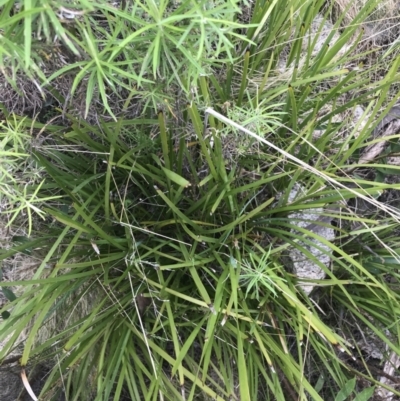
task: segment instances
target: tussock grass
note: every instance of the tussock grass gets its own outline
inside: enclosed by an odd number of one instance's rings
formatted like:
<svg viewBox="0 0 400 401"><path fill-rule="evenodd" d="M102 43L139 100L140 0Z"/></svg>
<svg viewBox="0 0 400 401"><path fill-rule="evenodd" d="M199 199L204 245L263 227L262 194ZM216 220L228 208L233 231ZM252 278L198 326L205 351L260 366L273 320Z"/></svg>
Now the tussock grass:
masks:
<svg viewBox="0 0 400 401"><path fill-rule="evenodd" d="M26 235L14 235L8 248L0 251L4 267L20 254L31 255L39 262L29 278L0 281L6 302L2 308L0 362L18 352L22 368L48 363L49 373L41 390L42 399L57 399L62 392L68 400L180 399L257 400L371 398L376 387L395 389L380 381L382 370L366 358L364 343L370 341L387 354L400 355L397 343L399 212L397 203L384 201L398 194L397 166L388 166L388 157L397 151L397 133L378 160L362 159L365 146L380 139L370 135L398 98L398 59L395 42L382 49L379 67L360 61L371 56L359 27L374 17L376 1L366 1L355 9L351 25L340 12L337 19L327 23L334 6L323 1L258 1L247 5L237 1L187 2L79 2L75 5L24 1L22 9L8 1L0 11L0 30L7 40L0 55L4 87L18 89L18 77L26 76L38 91L28 109L4 100L1 133L2 212L13 231L19 223L27 227ZM293 248L323 272L323 279L299 278L286 261ZM56 38L57 56L53 65L44 53ZM309 250L315 247L331 261L328 265ZM317 211L321 215L303 225L296 224ZM322 227L335 231L334 239L324 238ZM304 290L306 284L314 289L310 294ZM295 187L303 190L293 197Z"/></svg>

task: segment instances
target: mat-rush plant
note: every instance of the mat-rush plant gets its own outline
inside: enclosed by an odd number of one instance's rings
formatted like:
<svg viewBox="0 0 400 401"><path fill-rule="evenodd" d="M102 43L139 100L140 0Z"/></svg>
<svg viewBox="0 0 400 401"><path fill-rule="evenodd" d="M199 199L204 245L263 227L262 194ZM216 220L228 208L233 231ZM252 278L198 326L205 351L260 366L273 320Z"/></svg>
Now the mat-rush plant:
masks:
<svg viewBox="0 0 400 401"><path fill-rule="evenodd" d="M368 137L371 127L365 128L357 138L355 128L332 155L333 140L342 128L332 117L362 102L377 107L369 120L374 121L392 83L396 81L398 64L394 64L382 83L369 86L362 96L345 101L320 118L324 106L337 103L343 94L364 91L369 71L337 69L349 56L333 57L355 32L355 25L344 29L340 42L327 52L326 46L312 59L314 40L308 43L308 62L289 76L290 85L271 79L273 66L292 31L290 13L295 10L304 26L298 25L287 65L293 64L301 56L301 40L323 2L283 2L257 3L251 20L259 25L246 33L257 45L249 49L247 41L240 46L241 64L228 64L226 71L214 71L198 80L199 91L184 110L163 110L154 120L149 109L145 119L123 120L94 127L73 119L67 133L52 128L52 134L35 152L36 161L47 171L48 179L40 192L41 196L63 195L62 200L48 204L49 227L32 239L1 253L2 259L21 251L41 250L44 259L31 281L0 284L4 286L23 285L27 291L2 309L11 314L2 324L2 336L12 336L0 354L1 359L16 345L21 332L28 327L28 335L21 347L23 367L30 361L53 358L55 365L41 393L49 399L64 389L68 399L151 399L238 398L242 400L299 398L328 399L349 381L351 367L344 360L352 330L336 322L336 315L323 317L329 307L342 308L370 328L398 354L398 347L386 333L397 334L398 294L385 280L392 267L398 267L398 212L379 203L386 219L362 217L342 211L342 219L367 225L349 232L342 228L335 243L327 243L332 251L332 269L326 269L327 279L315 283L322 287L319 305L302 293L297 280L282 263L281 254L291 245L309 255L303 245L311 237L324 241L317 233L297 229L297 234L289 230L295 226L287 216L294 211L310 209L361 197L373 196L390 185L347 176L342 171ZM243 109L260 111L272 129L262 137L256 135L257 152L235 159L225 158L226 136L234 129L238 142L252 127L237 119ZM220 111L232 107L234 120L209 112L209 124L202 122L206 107L220 104ZM296 181L304 184L306 192L290 204L287 198ZM41 326L49 329L51 317L55 317L58 329L41 342ZM151 149L138 138L157 134ZM268 275L268 280L250 284L260 271ZM316 127L326 130L316 142L312 135ZM270 104L280 105L270 114L266 113ZM253 144L243 140L249 151L254 151ZM346 184L356 181L355 188Z"/></svg>
<svg viewBox="0 0 400 401"><path fill-rule="evenodd" d="M218 399L285 399L294 392L301 398L323 399L305 374L309 358L318 358L318 364L339 387L347 382L347 367L341 359L339 349L349 352L348 343L321 319L319 310L296 286L296 278L283 266L280 255L288 245L299 246L308 237L289 232L292 222L285 217L292 210L311 208L354 196L352 188L327 188L321 181L321 176L331 183L340 179L318 172L308 194L293 204L285 204L286 189L275 206L276 188L290 188L298 180L310 181L317 171L311 167L305 170L302 161L290 163L273 155L270 167L258 175L243 175L243 166L224 160L217 119L210 119L210 137L204 138L204 126L196 107L193 103L182 116L198 135L194 144L174 134L175 117L159 112L159 135L155 154L139 146L129 148L118 134L124 125L129 125L132 132L149 130L157 121L147 119L103 124L100 130L75 120L65 138L55 135L35 151L36 159L49 175L46 191L64 194L61 202L50 205L47 211L54 221L44 235L1 254L2 259L18 251L39 248L47 253L32 280L1 285L25 285L25 293L5 307L12 315L2 323L2 334L12 336L0 356L8 355L24 328L30 327L22 352L21 364L50 357L57 361L41 393L49 400L64 388L68 399L124 399L125 394L132 399L192 399L202 394ZM321 284L330 286L338 301L353 311L370 310L364 303L387 301L395 311L398 296L384 282L335 244L328 244L337 254L333 256L335 268ZM258 280L255 296L249 297L249 261L268 275L268 283ZM57 330L42 343L36 341L42 327L49 324L50 317L55 315ZM62 150L66 143L78 145L79 153ZM251 171L261 171L260 164L266 156L260 154ZM86 313L77 317L76 308L80 304L88 304ZM393 311L380 311L380 320L386 323ZM397 347L386 339L392 349Z"/></svg>

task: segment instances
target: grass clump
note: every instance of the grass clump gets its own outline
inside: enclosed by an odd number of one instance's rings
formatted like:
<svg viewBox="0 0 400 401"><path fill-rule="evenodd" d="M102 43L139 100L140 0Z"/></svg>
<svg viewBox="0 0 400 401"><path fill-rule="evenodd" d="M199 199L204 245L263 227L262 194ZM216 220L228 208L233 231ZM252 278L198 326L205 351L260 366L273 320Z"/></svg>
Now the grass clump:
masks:
<svg viewBox="0 0 400 401"><path fill-rule="evenodd" d="M16 36L15 49L30 48L21 54L20 67L39 82L40 91L55 98L50 117L23 117L3 111L7 127L3 150L15 149L9 167L36 178L21 190L22 178L7 174L0 184L9 190L11 181L19 193L5 192L5 211L12 227L23 219L19 211L28 210L28 235L13 237L11 246L0 253L4 264L19 253L32 254L40 261L29 279L0 282L8 301L2 308L0 361L17 352L22 368L45 363L50 371L40 391L42 399L57 399L62 392L67 400L179 399L303 399L328 400L352 395L371 397L375 386L390 388L362 355L358 337L366 334L399 355L396 343L398 304L398 208L382 201L383 192L397 191L398 183L388 182L387 163L359 162L374 126L378 126L378 112L388 97L396 97L399 61L394 58L383 79L371 83L372 67L353 67L364 56L355 53L362 35L358 28L374 10L375 1L366 1L350 25L325 25L331 10L321 1L299 1L242 3L234 2L123 2L117 7L107 2L81 2L69 11L72 22L64 25L55 9L65 12L66 5L24 2L24 10L14 10L16 24L3 33ZM63 67L55 63L49 74L35 73L32 34L37 28L43 37L35 39L40 49L56 29L68 60ZM290 268L286 258L294 248L324 274L322 279L302 277ZM330 258L329 266L313 254L313 248ZM80 112L68 105L82 95ZM325 237L322 228L335 232L333 240ZM58 80L71 73L67 88ZM12 10L11 2L2 9L3 17ZM10 124L17 133L13 145ZM353 117L362 105L362 118ZM357 204L362 201L367 207L363 212ZM44 225L31 211L46 219ZM303 285L315 288L310 295Z"/></svg>

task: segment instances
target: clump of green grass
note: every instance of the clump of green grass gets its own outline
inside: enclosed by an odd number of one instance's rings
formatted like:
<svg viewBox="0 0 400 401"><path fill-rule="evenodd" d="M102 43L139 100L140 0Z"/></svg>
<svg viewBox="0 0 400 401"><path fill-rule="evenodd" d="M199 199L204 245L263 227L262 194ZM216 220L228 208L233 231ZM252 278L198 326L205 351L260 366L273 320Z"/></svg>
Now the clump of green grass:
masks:
<svg viewBox="0 0 400 401"><path fill-rule="evenodd" d="M16 199L26 203L5 210L16 221L23 206L48 218L32 238L14 238L15 245L0 253L1 261L20 252L40 253L42 261L30 280L0 283L2 289L20 285L26 289L2 308L1 336L9 338L0 353L0 361L20 346L22 368L32 361L51 360L53 367L40 394L50 400L64 390L67 399L196 399L286 399L294 394L298 399L329 399L364 390L353 385L353 377L364 377L376 385L377 379L349 366L343 356L352 354L353 327L340 325L330 307L343 310L373 331L394 352L400 352L391 336L397 333L398 294L388 281L398 264L398 210L380 203L377 194L390 187L375 170L383 166L356 164L372 125L349 127L342 142L337 140L346 127L335 118L361 103L373 110L368 120L373 121L397 77L397 60L381 82L369 83L370 70L341 68L353 60L350 52L340 52L356 35L356 23L364 20L375 6L368 1L351 26L346 26L337 41L316 51L318 33L303 46L304 38L324 2L257 2L244 23L237 2L202 3L195 8L188 0L173 8L168 2L145 2L119 8L100 2L76 14L72 30L62 26L64 45L82 58L54 72L51 79L79 69L70 92L86 81L86 114L97 91L107 113L117 117L107 97L121 87L131 93L123 102L121 118L101 120L94 126L63 111L64 126L6 115L7 126L19 127L14 140L21 141L28 130L42 130L43 140L28 153L29 143L23 142L16 155L25 158L9 160L14 169L21 160L36 168L41 177ZM298 278L285 266L284 255L293 246L309 258L310 237L326 244L333 266L323 266L327 279L314 281L319 300L302 292ZM288 215L338 204L340 223L335 241L328 242L317 232L299 228ZM30 8L15 17L29 34L41 16L47 39L58 24L52 12L30 2ZM352 198L375 204L375 215L362 216L351 208ZM123 118L124 112L138 95L144 113L136 119ZM275 72L281 54L286 53L286 81L279 81ZM305 193L294 201L288 201L292 190L300 182ZM48 338L41 338L41 328L48 327ZM365 169L371 176L355 175ZM313 136L316 129L322 131L317 139ZM9 135L5 146L12 147Z"/></svg>

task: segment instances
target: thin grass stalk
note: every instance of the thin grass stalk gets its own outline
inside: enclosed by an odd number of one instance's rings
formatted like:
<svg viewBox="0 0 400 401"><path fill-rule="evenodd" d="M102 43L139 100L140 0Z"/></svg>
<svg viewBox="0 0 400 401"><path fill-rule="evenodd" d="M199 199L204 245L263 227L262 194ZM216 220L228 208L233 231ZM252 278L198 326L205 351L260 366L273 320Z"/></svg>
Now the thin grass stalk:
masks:
<svg viewBox="0 0 400 401"><path fill-rule="evenodd" d="M237 99L236 104L239 108L242 104L243 96L244 92L248 85L247 79L248 73L250 56L250 52L246 51L244 55L243 65L242 78L240 87Z"/></svg>

